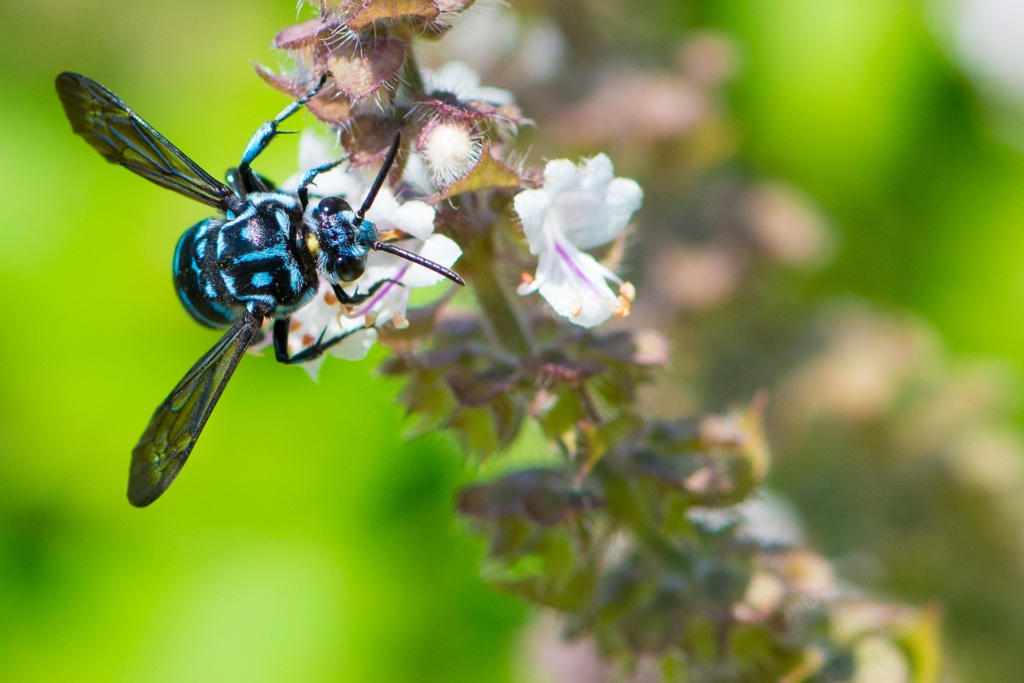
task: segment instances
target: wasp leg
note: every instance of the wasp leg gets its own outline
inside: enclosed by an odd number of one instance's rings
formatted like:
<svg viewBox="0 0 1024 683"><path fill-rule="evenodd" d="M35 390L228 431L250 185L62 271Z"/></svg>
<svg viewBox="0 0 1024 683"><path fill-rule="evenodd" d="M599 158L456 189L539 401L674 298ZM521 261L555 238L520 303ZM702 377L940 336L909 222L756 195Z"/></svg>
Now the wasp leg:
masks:
<svg viewBox="0 0 1024 683"><path fill-rule="evenodd" d="M225 175L228 186L239 196L243 197L252 192L276 192L277 189L273 182L260 174L250 171L250 178L244 179L236 166L227 170ZM252 180L255 177L256 184L253 187Z"/></svg>
<svg viewBox="0 0 1024 683"><path fill-rule="evenodd" d="M251 164L275 136L281 123L296 112L319 92L326 82L329 73L324 73L315 87L306 95L293 102L284 109L273 119L266 122L258 128L250 140L243 154L238 169L242 186L249 192L259 191L261 183L251 169Z"/></svg>
<svg viewBox="0 0 1024 683"><path fill-rule="evenodd" d="M371 297L383 286L388 283L392 283L398 286L404 286L404 284L396 280L388 278L375 282L365 293L359 293L358 290L353 294L347 294L339 284L332 284L332 288L341 305L352 306L359 305Z"/></svg>
<svg viewBox="0 0 1024 683"><path fill-rule="evenodd" d="M297 193L303 212L308 207L308 188L313 182L316 176L337 166L343 162L348 157L343 157L335 161L329 162L311 169L304 174L298 188Z"/></svg>
<svg viewBox="0 0 1024 683"><path fill-rule="evenodd" d="M362 327L347 331L325 340L326 329L321 334L319 339L313 344L294 355L290 356L287 349L287 344L290 325L290 319L279 319L274 322L273 335L273 343L276 360L281 363L291 365L304 363L315 359L329 349L354 333L368 328Z"/></svg>

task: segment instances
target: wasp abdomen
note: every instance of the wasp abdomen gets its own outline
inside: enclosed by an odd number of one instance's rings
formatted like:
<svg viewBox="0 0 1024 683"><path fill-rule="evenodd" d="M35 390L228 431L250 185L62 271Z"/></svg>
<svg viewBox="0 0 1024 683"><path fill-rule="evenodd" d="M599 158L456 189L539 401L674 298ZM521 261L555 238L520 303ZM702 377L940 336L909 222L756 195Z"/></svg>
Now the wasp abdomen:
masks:
<svg viewBox="0 0 1024 683"><path fill-rule="evenodd" d="M296 256L291 240L292 225L301 226L302 211L295 197L278 193L250 194L242 212L225 220L211 218L196 224L183 235L176 250L173 269L177 293L187 311L200 323L212 327L227 327L241 318L249 305L255 303L272 318L286 317L309 301L318 287L314 265L305 263Z"/></svg>

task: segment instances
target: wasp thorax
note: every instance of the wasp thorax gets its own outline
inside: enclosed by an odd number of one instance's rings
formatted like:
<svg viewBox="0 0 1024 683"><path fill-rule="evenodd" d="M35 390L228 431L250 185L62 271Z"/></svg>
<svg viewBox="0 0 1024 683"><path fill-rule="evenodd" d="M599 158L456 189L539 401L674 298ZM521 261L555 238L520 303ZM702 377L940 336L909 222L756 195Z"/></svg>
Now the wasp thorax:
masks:
<svg viewBox="0 0 1024 683"><path fill-rule="evenodd" d="M321 200L311 213L319 247L318 261L325 277L334 282L351 282L362 276L365 270L367 257L378 238L377 231L372 222L359 218L346 201L339 197L328 197Z"/></svg>

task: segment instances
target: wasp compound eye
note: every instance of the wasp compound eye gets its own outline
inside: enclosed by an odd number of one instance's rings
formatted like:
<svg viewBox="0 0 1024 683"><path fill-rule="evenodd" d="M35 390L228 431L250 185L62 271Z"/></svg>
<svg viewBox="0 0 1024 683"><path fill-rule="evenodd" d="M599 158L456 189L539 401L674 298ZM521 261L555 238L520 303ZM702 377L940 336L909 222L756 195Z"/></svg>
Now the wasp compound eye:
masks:
<svg viewBox="0 0 1024 683"><path fill-rule="evenodd" d="M320 213L329 215L352 211L350 205L343 199L339 197L328 197L321 200L318 204L318 209Z"/></svg>
<svg viewBox="0 0 1024 683"><path fill-rule="evenodd" d="M345 282L353 282L362 276L366 268L365 259L346 257L337 259L334 267L335 273L340 281Z"/></svg>

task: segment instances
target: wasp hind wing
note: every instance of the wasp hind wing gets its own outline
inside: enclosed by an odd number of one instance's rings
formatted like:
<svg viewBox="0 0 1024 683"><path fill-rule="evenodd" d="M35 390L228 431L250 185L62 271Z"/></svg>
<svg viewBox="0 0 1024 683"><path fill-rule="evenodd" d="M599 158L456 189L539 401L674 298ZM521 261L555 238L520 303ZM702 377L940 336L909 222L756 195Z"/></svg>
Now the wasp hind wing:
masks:
<svg viewBox="0 0 1024 683"><path fill-rule="evenodd" d="M261 327L261 318L248 315L233 326L189 371L155 412L141 439L132 452L128 490L129 503L137 507L145 507L157 499L171 484L185 463L208 418L246 349L253 343Z"/></svg>
<svg viewBox="0 0 1024 683"><path fill-rule="evenodd" d="M79 74L64 72L56 78L56 88L74 132L81 136L107 160L125 167L159 185L221 210L227 209L233 193L229 187L211 176L134 112L119 98L99 83Z"/></svg>

